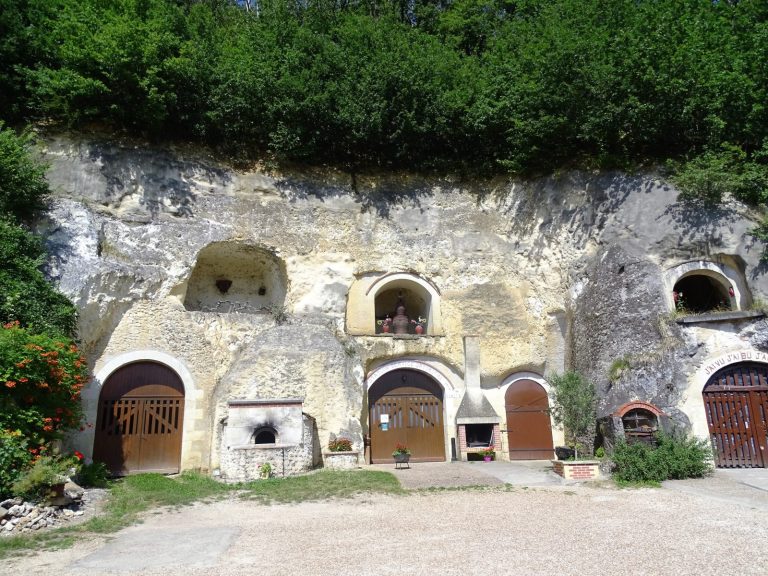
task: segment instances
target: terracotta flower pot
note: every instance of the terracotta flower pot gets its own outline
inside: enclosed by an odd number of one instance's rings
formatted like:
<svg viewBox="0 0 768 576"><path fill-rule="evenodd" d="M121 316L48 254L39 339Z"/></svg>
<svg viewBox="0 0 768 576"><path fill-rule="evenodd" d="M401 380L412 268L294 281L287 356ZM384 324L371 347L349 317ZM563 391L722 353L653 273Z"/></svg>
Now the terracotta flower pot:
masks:
<svg viewBox="0 0 768 576"><path fill-rule="evenodd" d="M418 335L422 335L424 332L424 327L420 324L416 324L415 329L415 333Z"/></svg>

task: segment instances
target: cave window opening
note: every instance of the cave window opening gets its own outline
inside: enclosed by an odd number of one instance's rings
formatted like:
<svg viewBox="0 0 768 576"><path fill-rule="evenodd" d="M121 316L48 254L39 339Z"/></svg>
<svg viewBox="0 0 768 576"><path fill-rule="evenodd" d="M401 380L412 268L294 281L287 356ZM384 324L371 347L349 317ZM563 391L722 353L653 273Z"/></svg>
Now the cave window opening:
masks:
<svg viewBox="0 0 768 576"><path fill-rule="evenodd" d="M674 286L673 296L676 309L684 313L700 313L732 310L731 297L727 288L720 282L711 276L700 274L683 277Z"/></svg>

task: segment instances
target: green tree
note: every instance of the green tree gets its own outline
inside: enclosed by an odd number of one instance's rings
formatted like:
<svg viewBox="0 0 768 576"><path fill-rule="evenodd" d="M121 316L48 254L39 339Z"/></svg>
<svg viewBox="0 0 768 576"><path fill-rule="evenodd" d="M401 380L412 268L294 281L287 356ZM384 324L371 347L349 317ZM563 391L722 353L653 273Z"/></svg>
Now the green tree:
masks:
<svg viewBox="0 0 768 576"><path fill-rule="evenodd" d="M16 320L33 331L40 333L70 335L74 334L76 326L76 311L72 303L47 281L40 269L45 259L45 251L39 238L29 233L18 225L0 220L0 322L7 323Z"/></svg>
<svg viewBox="0 0 768 576"><path fill-rule="evenodd" d="M19 136L12 130L4 127L0 121L0 216L5 217L17 222L28 221L35 211L43 207L43 202L48 190L48 185L44 176L44 167L30 158L30 150L32 143L32 138L30 134L26 133Z"/></svg>
<svg viewBox="0 0 768 576"><path fill-rule="evenodd" d="M566 441L577 450L581 449L591 453L594 443L596 419L597 396L595 386L582 375L573 371L567 371L561 374L557 373L551 374L547 380L551 387L552 392L551 397L552 404L551 413L556 424L563 426L566 436Z"/></svg>

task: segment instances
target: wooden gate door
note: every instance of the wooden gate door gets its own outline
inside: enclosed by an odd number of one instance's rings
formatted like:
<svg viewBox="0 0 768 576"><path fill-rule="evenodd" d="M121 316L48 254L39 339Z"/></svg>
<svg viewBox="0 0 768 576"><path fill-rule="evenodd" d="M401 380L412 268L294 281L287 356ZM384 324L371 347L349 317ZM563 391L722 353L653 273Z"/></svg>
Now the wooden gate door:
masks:
<svg viewBox="0 0 768 576"><path fill-rule="evenodd" d="M139 362L122 367L109 377L103 387L100 395L94 447L94 459L105 462L115 476L143 472L175 473L179 471L183 422L184 400L183 384L177 374L168 367L153 362Z"/></svg>
<svg viewBox="0 0 768 576"><path fill-rule="evenodd" d="M721 467L766 467L768 460L765 449L768 444L768 425L766 418L768 411L768 365L757 363L740 363L722 369L714 374L705 386L703 394L710 435L712 441L716 466Z"/></svg>
<svg viewBox="0 0 768 576"><path fill-rule="evenodd" d="M541 385L532 380L519 380L510 385L505 396L507 427L510 460L528 460L549 459L553 458L553 445L547 393Z"/></svg>
<svg viewBox="0 0 768 576"><path fill-rule="evenodd" d="M406 445L411 451L411 462L445 461L445 448L442 395L439 386L433 383L422 381L426 376L415 371L399 370L386 375L375 386L370 401L371 459L373 463L393 463L392 452L398 443ZM383 414L388 421L385 426L382 418ZM397 384L411 384L404 387Z"/></svg>

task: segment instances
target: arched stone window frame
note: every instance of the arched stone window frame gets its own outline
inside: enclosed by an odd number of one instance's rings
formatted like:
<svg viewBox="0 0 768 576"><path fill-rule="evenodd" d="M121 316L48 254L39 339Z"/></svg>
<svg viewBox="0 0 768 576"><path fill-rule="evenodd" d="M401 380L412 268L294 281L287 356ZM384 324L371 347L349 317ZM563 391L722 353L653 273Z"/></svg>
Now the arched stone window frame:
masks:
<svg viewBox="0 0 768 576"><path fill-rule="evenodd" d="M373 335L377 334L376 319L376 297L386 291L397 289L412 290L428 303L426 314L427 322L425 335L432 336L442 336L444 333L441 316L441 294L439 289L432 283L413 273L403 272L388 273L363 276L353 284L350 289L347 306L347 329L349 333L356 335Z"/></svg>
<svg viewBox="0 0 768 576"><path fill-rule="evenodd" d="M729 287L733 289L733 296L729 296L731 311L743 310L749 307L750 302L748 289L743 275L733 268L725 264L704 260L697 260L679 264L670 268L664 273L663 279L665 290L665 303L669 311L674 311L676 307L673 295L675 285L684 278L697 275L710 277L720 284L728 294Z"/></svg>

